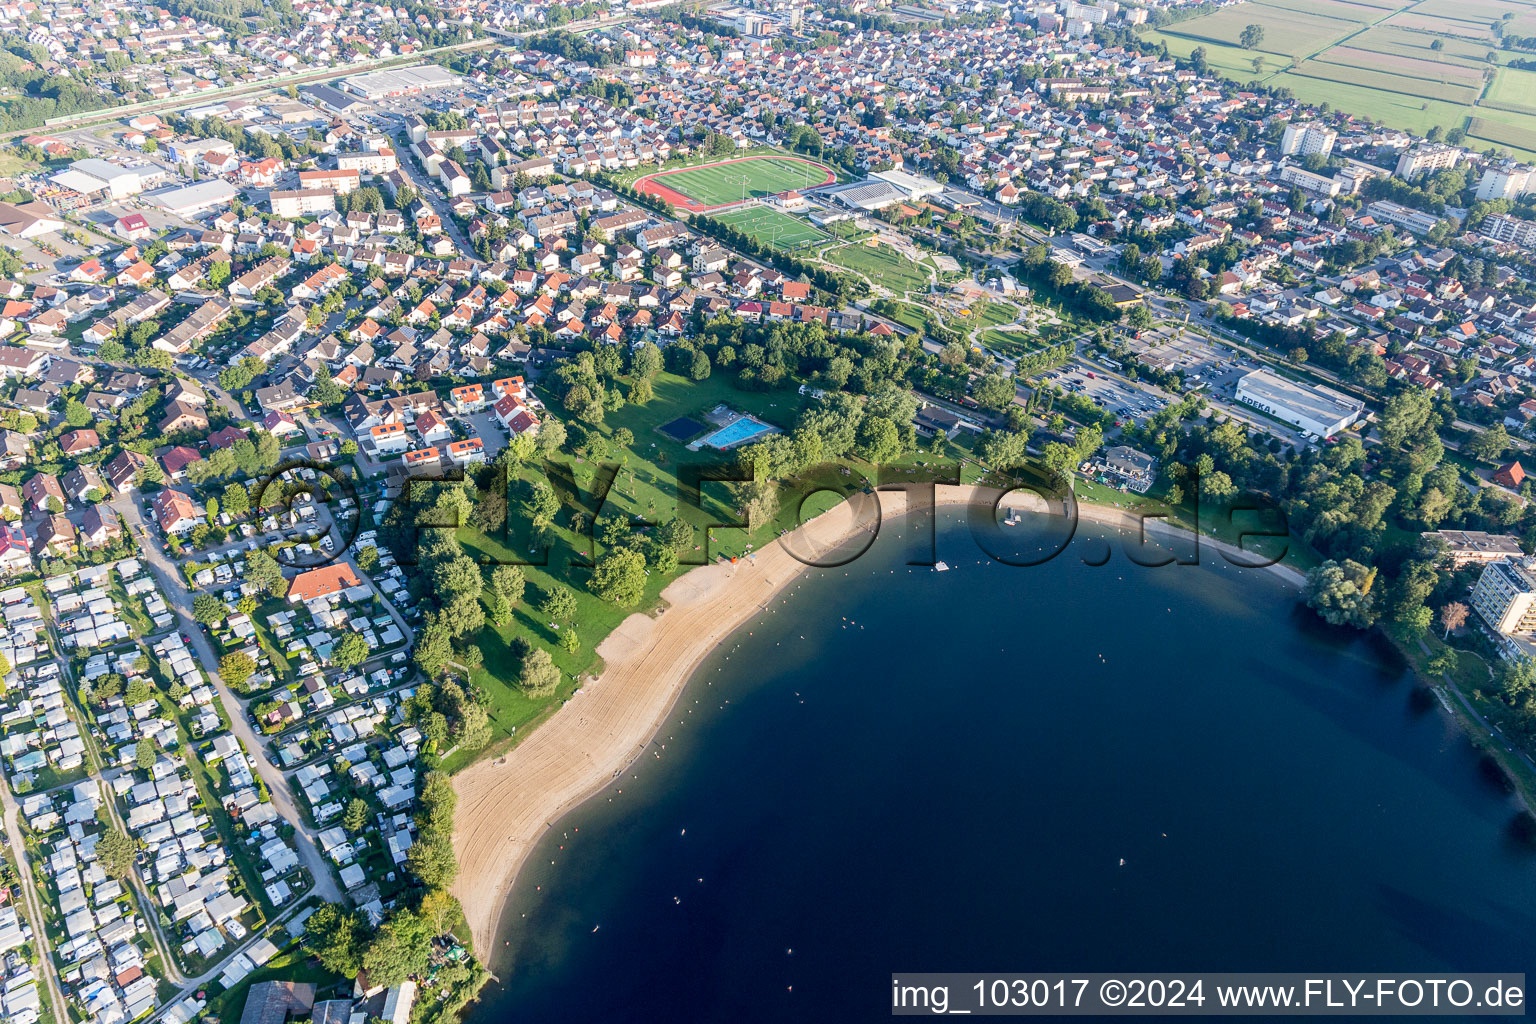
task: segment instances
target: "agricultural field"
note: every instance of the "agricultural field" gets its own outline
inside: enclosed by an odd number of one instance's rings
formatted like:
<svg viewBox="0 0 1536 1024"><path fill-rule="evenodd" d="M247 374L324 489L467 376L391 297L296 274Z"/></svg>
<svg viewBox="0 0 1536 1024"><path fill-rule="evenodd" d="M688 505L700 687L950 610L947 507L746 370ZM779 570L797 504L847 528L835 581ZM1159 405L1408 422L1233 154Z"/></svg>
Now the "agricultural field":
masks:
<svg viewBox="0 0 1536 1024"><path fill-rule="evenodd" d="M1470 146L1503 148L1520 158L1536 157L1536 74L1502 66L1531 55L1502 49L1493 27L1500 22L1511 34L1536 35L1536 0L1251 0L1148 33L1176 56L1188 58L1194 49L1203 46L1209 67L1239 83L1255 81L1290 89L1299 100L1315 104L1328 103L1336 109L1421 135L1433 129L1466 131ZM1245 49L1239 42L1244 27L1259 24L1265 32L1256 49Z"/></svg>
<svg viewBox="0 0 1536 1024"><path fill-rule="evenodd" d="M730 159L694 167L656 172L638 179L634 185L640 192L657 196L680 208L696 213L752 198L759 198L792 190L829 184L837 180L835 173L824 165L805 158L786 155L764 155Z"/></svg>
<svg viewBox="0 0 1536 1024"><path fill-rule="evenodd" d="M1483 106L1495 109L1536 115L1536 72L1510 68L1503 68L1498 71L1481 104Z"/></svg>
<svg viewBox="0 0 1536 1024"><path fill-rule="evenodd" d="M768 206L754 205L717 214L714 219L746 234L765 245L780 251L822 241L829 237L826 233L805 221Z"/></svg>

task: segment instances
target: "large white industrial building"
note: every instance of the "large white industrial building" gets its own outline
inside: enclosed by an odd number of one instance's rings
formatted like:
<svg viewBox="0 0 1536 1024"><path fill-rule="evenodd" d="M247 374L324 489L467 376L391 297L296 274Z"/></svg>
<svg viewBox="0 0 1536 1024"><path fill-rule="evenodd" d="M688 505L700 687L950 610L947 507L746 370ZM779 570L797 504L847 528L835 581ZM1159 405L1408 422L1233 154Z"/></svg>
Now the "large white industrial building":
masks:
<svg viewBox="0 0 1536 1024"><path fill-rule="evenodd" d="M161 168L147 164L124 166L97 158L87 158L74 161L69 168L52 176L55 183L85 195L104 192L114 199L121 199L136 195L163 181L166 175Z"/></svg>
<svg viewBox="0 0 1536 1024"><path fill-rule="evenodd" d="M1321 437L1330 437L1357 421L1365 411L1363 402L1326 387L1304 385L1287 379L1267 370L1259 369L1246 374L1240 379L1235 396L1238 401L1294 426L1303 432Z"/></svg>

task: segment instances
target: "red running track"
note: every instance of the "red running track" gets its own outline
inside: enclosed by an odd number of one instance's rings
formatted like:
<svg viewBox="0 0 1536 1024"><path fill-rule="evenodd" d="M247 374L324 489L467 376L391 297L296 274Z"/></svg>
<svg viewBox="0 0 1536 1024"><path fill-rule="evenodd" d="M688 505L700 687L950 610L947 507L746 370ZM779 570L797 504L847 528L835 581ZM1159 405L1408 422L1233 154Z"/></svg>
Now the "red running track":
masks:
<svg viewBox="0 0 1536 1024"><path fill-rule="evenodd" d="M688 167L675 168L654 173L637 180L634 187L639 194L652 196L668 203L674 207L693 213L704 213L739 204L731 203L705 205L678 191L660 183L656 179L673 174L758 160L786 161L804 164L824 170L826 174L824 180L810 187L822 187L836 182L836 174L815 161L799 157L759 154Z"/></svg>

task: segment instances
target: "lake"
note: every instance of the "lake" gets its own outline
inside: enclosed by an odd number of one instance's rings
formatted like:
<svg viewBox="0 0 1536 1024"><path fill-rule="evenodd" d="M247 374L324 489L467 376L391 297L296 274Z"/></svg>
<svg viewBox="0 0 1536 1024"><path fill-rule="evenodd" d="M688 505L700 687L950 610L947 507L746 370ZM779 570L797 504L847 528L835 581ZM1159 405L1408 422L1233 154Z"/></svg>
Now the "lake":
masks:
<svg viewBox="0 0 1536 1024"><path fill-rule="evenodd" d="M653 748L612 788L558 824L521 874L492 965L502 982L488 987L471 1021L885 1021L892 971L1519 971L1536 962L1536 853L1519 837L1515 805L1466 738L1381 638L1325 626L1275 577L1207 557L1204 564L1141 568L1085 527L1064 555L1034 568L990 562L960 524L944 523L937 548L953 572L908 565L913 550L889 524L873 550L844 568L809 571L765 614L704 663ZM1033 550L1026 526L1008 544Z"/></svg>

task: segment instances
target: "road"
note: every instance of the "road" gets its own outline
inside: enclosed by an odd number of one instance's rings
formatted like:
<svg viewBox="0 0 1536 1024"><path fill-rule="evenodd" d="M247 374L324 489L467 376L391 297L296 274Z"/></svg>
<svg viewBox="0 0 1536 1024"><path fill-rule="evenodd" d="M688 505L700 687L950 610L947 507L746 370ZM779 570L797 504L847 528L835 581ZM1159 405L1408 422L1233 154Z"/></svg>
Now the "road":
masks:
<svg viewBox="0 0 1536 1024"><path fill-rule="evenodd" d="M219 696L231 725L231 732L241 741L253 766L267 787L275 810L294 827L299 854L314 880L316 894L326 901L340 902L343 896L328 863L314 842L311 828L298 810L288 779L272 762L267 740L252 727L244 704L216 672L219 657L192 612L192 595L181 574L165 555L158 542L152 537L142 536L141 551L168 603L182 620L182 630L189 637L203 667ZM137 533L147 529L137 504L130 495L112 502L128 529Z"/></svg>
<svg viewBox="0 0 1536 1024"><path fill-rule="evenodd" d="M40 962L43 979L57 1024L63 1024L67 1018L63 1016L65 1004L52 955L52 948L47 933L41 899L37 892L29 855L22 837L19 806L13 796L8 781L0 776L0 805L3 805L5 830L20 882L25 912L31 926L36 954Z"/></svg>

